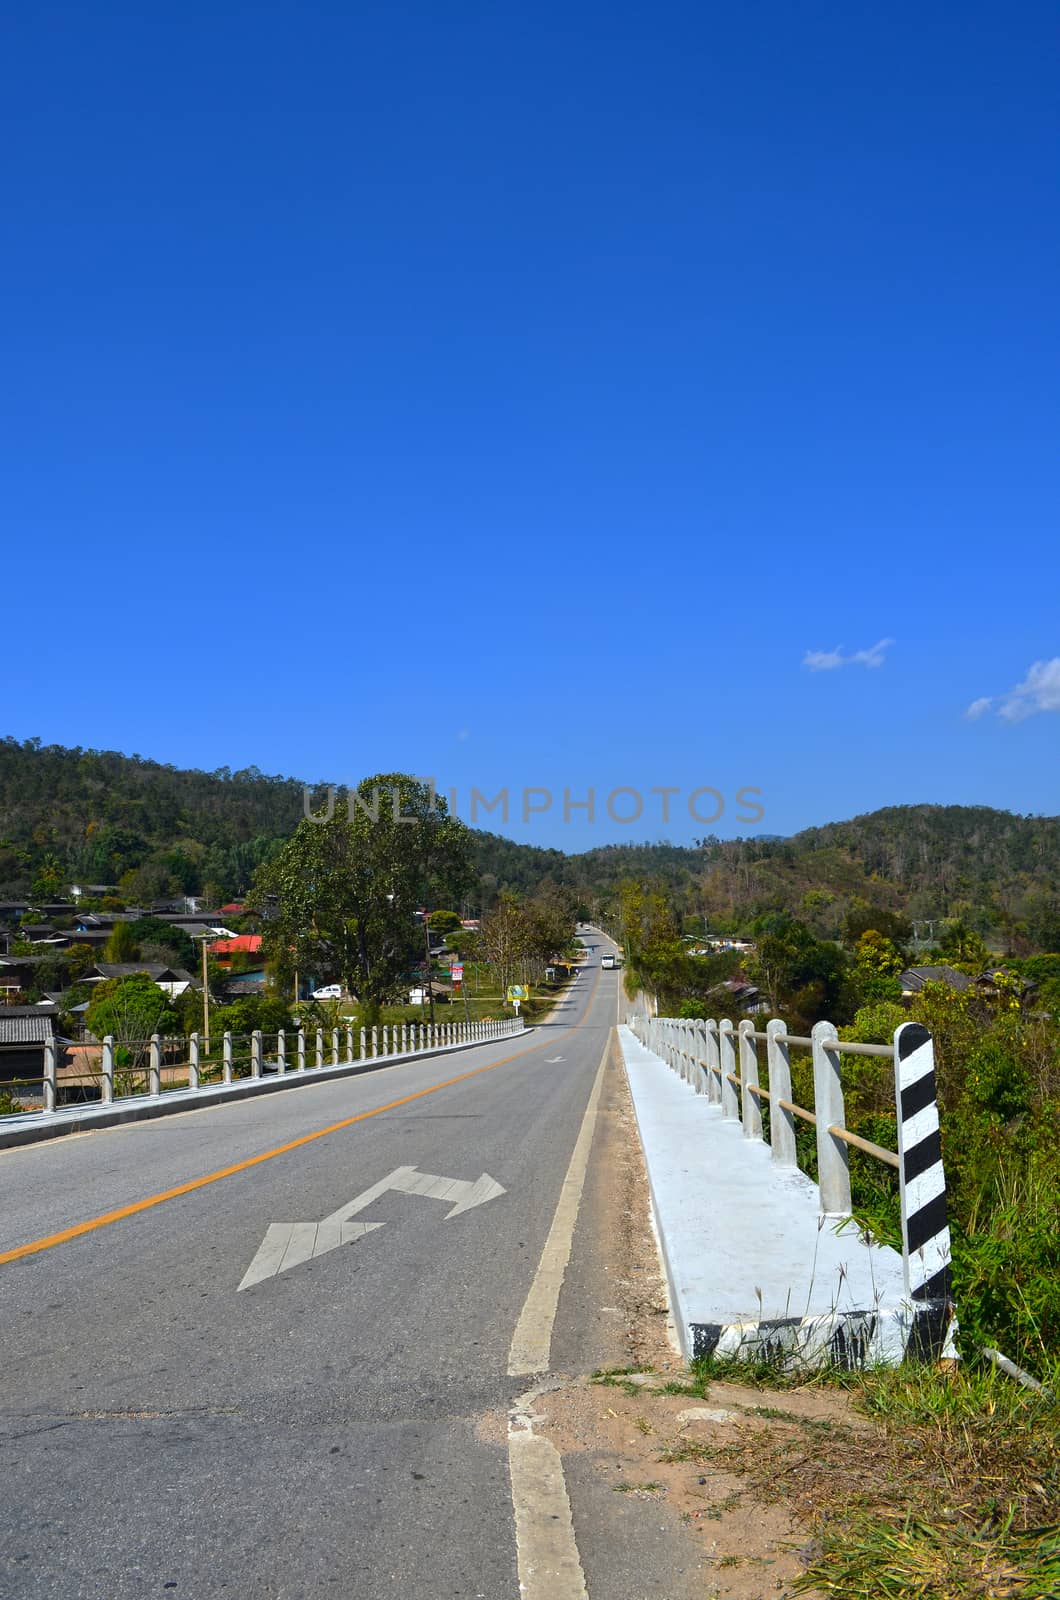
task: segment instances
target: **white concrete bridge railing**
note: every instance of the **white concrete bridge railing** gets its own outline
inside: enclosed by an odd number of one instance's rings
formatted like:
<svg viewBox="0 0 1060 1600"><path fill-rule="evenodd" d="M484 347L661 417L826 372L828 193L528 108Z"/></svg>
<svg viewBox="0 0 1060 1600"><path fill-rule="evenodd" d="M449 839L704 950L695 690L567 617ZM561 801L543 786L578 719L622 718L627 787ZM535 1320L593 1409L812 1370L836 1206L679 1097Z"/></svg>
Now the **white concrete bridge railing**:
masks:
<svg viewBox="0 0 1060 1600"><path fill-rule="evenodd" d="M490 1020L386 1025L356 1030L351 1026L237 1035L230 1032L174 1038L153 1035L146 1039L103 1038L97 1057L74 1067L59 1067L63 1046L53 1038L45 1043L43 1077L0 1085L24 1110L0 1116L0 1147L85 1126L159 1114L200 1104L392 1064L413 1057L463 1049L525 1033L527 1026L516 1017Z"/></svg>
<svg viewBox="0 0 1060 1600"><path fill-rule="evenodd" d="M735 1146L724 1140L730 1172L743 1183L747 1166L751 1192L798 1173L796 1123L799 1119L815 1128L817 1163L816 1201L822 1227L828 1218L839 1224L851 1215L849 1152L851 1146L898 1172L900 1186L904 1296L922 1324L930 1320L937 1330L949 1328L953 1313L945 1180L941 1153L932 1036L917 1023L901 1024L889 1045L844 1042L831 1022L819 1022L808 1037L790 1034L783 1020L772 1019L762 1031L752 1020L688 1020L640 1014L629 1018L629 1029L644 1048L668 1066L711 1110L721 1133L742 1134L746 1154L741 1163L738 1136ZM887 1058L894 1063L898 1150L890 1151L848 1130L845 1119L841 1058L854 1055ZM813 1065L813 1106L801 1106L792 1099L791 1052L808 1052ZM768 1108L768 1154L764 1154L763 1108ZM711 1172L704 1170L703 1184L710 1185Z"/></svg>

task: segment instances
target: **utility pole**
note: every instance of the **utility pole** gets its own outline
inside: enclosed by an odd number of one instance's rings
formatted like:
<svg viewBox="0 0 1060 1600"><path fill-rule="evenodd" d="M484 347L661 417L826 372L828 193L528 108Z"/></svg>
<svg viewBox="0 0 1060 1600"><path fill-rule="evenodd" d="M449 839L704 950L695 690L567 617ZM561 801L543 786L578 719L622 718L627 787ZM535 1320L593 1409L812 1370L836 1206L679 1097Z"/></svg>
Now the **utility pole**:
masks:
<svg viewBox="0 0 1060 1600"><path fill-rule="evenodd" d="M423 921L425 936L426 983L430 1009L430 1020L433 1028L435 1020L435 1015L433 991L433 985L431 977L431 956L428 918L429 914L425 906L423 916Z"/></svg>
<svg viewBox="0 0 1060 1600"><path fill-rule="evenodd" d="M208 1056L210 1049L209 996L207 966L207 936L203 936L202 941L202 978L203 1000L203 1027L205 1052Z"/></svg>

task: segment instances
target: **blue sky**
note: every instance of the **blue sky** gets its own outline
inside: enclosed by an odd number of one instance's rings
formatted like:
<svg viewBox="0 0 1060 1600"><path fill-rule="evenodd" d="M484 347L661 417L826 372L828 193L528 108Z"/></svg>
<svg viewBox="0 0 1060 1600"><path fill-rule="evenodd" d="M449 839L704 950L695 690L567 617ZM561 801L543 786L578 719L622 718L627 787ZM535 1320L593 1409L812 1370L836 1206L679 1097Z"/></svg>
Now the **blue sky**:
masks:
<svg viewBox="0 0 1060 1600"><path fill-rule="evenodd" d="M162 5L122 11L83 3L25 8L7 23L4 94L8 156L0 256L6 375L0 402L0 511L7 650L4 732L145 754L181 765L245 767L344 781L396 767L436 776L468 816L471 790L511 793L511 835L575 850L612 839L699 837L687 797L709 785L726 803L712 831L739 834L737 790L761 790L761 831L784 832L897 802L963 802L1056 814L1060 709L1060 402L1060 18L1053 4L546 4ZM605 797L620 786L644 797L637 823L610 822ZM521 821L523 788L550 790L550 811ZM594 788L598 814L562 810Z"/></svg>

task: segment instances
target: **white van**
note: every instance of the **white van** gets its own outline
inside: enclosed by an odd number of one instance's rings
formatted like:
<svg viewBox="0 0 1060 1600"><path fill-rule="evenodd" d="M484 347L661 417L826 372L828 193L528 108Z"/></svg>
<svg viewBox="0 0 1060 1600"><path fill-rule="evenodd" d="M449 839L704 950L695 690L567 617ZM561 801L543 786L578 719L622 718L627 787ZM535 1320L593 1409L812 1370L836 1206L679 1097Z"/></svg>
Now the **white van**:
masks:
<svg viewBox="0 0 1060 1600"><path fill-rule="evenodd" d="M613 969L617 963L614 955L606 954L601 958L601 967L604 969Z"/></svg>

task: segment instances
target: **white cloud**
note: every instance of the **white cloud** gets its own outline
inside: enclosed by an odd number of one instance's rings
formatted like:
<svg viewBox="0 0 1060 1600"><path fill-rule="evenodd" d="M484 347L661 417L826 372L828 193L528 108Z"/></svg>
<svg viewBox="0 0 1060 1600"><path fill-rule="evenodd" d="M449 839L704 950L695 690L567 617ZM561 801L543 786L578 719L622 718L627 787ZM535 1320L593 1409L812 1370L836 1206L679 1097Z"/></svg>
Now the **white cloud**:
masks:
<svg viewBox="0 0 1060 1600"><path fill-rule="evenodd" d="M1025 680L1000 697L983 697L973 702L965 714L970 718L977 718L996 705L998 716L1007 722L1018 722L1042 712L1060 712L1060 656L1046 661L1032 663Z"/></svg>
<svg viewBox="0 0 1060 1600"><path fill-rule="evenodd" d="M868 649L863 649L844 655L842 646L838 646L831 651L807 651L803 659L803 665L815 672L832 670L849 665L860 665L873 669L883 667L886 650L896 642L891 638L884 638Z"/></svg>

